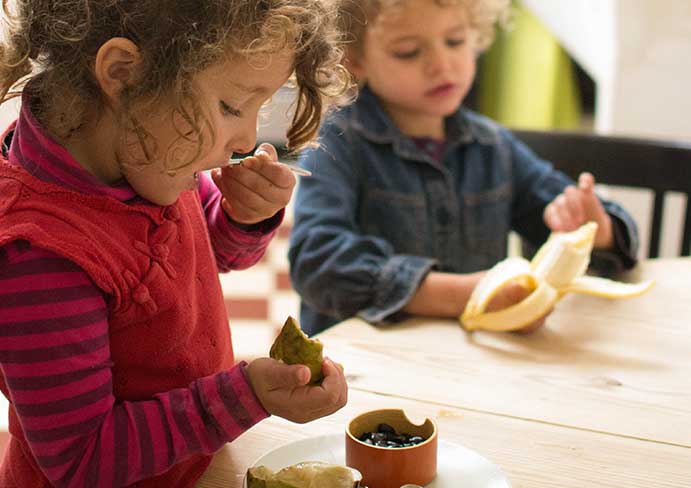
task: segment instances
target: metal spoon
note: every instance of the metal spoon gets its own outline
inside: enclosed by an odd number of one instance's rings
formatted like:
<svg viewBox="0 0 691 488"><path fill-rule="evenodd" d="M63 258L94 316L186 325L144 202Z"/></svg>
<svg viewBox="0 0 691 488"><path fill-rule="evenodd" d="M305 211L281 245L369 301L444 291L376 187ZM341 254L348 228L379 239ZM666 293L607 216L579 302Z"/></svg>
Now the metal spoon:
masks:
<svg viewBox="0 0 691 488"><path fill-rule="evenodd" d="M311 172L302 168L284 163L278 163L288 167L291 171L300 176L312 176ZM228 166L239 165L243 163L243 159L229 159L226 165Z"/></svg>

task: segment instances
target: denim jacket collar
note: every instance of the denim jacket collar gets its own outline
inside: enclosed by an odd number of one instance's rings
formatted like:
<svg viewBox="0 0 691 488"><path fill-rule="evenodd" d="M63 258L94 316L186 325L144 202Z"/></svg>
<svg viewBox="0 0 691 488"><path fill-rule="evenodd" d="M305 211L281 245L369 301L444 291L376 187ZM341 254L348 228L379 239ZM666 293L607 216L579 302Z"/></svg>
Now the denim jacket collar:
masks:
<svg viewBox="0 0 691 488"><path fill-rule="evenodd" d="M402 133L381 105L379 98L365 85L360 91L359 95L352 108L350 125L364 137L372 142L379 144L392 144L395 153L400 157L411 160L429 162L429 156L420 151L412 139L408 136ZM470 117L467 109L460 107L456 112L446 118L446 141L449 148L461 145L467 145L475 142L485 145L492 145L496 143L497 135L484 124L479 124Z"/></svg>

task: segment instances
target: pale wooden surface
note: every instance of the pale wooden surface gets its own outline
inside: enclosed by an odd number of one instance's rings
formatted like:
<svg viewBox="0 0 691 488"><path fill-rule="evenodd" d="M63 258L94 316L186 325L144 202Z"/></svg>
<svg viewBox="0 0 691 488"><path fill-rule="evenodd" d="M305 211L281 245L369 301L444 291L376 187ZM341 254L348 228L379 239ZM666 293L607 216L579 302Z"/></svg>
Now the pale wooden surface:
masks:
<svg viewBox="0 0 691 488"><path fill-rule="evenodd" d="M385 328L374 328L356 319L345 322L320 335L328 355L345 365L351 392L348 406L333 416L303 426L276 419L265 420L219 453L198 487L241 487L245 470L262 454L284 443L320 433L342 432L349 417L372 408L403 407L411 416L431 416L440 423L440 438L465 445L501 466L515 487L691 487L691 259L645 261L629 278L633 280L655 278L656 288L640 298L617 301L572 295L562 299L542 330L530 335L478 333L466 334L455 321L418 319Z"/></svg>

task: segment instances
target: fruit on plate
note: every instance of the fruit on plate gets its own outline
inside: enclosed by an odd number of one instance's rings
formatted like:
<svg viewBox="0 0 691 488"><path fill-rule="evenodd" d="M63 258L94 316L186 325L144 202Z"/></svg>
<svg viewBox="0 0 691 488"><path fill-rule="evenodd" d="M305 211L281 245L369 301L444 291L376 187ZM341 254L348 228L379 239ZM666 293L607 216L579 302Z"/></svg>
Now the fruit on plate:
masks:
<svg viewBox="0 0 691 488"><path fill-rule="evenodd" d="M359 488L362 477L359 471L345 466L313 461L299 463L282 469L275 473L270 469L264 466L249 468L247 472L247 488Z"/></svg>
<svg viewBox="0 0 691 488"><path fill-rule="evenodd" d="M518 330L529 325L547 313L567 292L572 292L608 298L626 298L641 295L653 287L653 281L630 284L597 277L585 276L589 262L597 227L596 223L590 222L573 231L566 233L552 233L547 241L538 251L532 261L519 257L510 257L500 262L489 270L473 291L460 320L466 330L483 329L497 331ZM519 283L531 292L523 301L492 313L485 310L497 292L510 283Z"/></svg>
<svg viewBox="0 0 691 488"><path fill-rule="evenodd" d="M301 329L298 323L292 317L288 317L281 330L271 347L270 352L270 357L274 359L280 360L287 364L304 364L310 369L311 373L310 385L320 384L323 378L322 368L323 356L323 344L318 340L309 338Z"/></svg>

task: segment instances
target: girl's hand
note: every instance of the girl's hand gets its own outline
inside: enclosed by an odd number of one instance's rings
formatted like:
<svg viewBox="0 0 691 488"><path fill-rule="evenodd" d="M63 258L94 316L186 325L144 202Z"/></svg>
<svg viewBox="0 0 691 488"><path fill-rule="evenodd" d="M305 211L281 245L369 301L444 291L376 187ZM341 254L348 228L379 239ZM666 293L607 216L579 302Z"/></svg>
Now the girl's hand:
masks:
<svg viewBox="0 0 691 488"><path fill-rule="evenodd" d="M278 156L276 150L272 145L264 143L260 145L254 155L243 160L242 164L215 169L211 173L213 180L223 195L222 206L227 215L234 221L240 224L249 225L257 223L272 217L287 205L290 200L296 182L296 178L287 166L278 163Z"/></svg>
<svg viewBox="0 0 691 488"><path fill-rule="evenodd" d="M325 358L322 367L324 378L320 386L306 386L310 378L310 369L303 365L288 365L269 358L260 358L251 362L247 368L247 373L252 387L262 405L270 414L279 416L291 421L299 423L305 423L333 413L343 407L347 401L347 383L342 368L329 359Z"/></svg>
<svg viewBox="0 0 691 488"><path fill-rule="evenodd" d="M544 222L554 232L569 232L575 230L589 221L594 221L598 224L598 228L593 247L604 249L613 247L613 239L612 222L594 191L595 179L591 173L583 173L579 175L578 187L569 186L545 208L543 216Z"/></svg>
<svg viewBox="0 0 691 488"><path fill-rule="evenodd" d="M487 306L487 311L491 312L503 309L520 302L528 296L532 292L519 284L514 282L510 282L499 291L490 301ZM553 309L521 329L514 331L518 333L529 333L538 329L544 325L546 318L552 311Z"/></svg>

